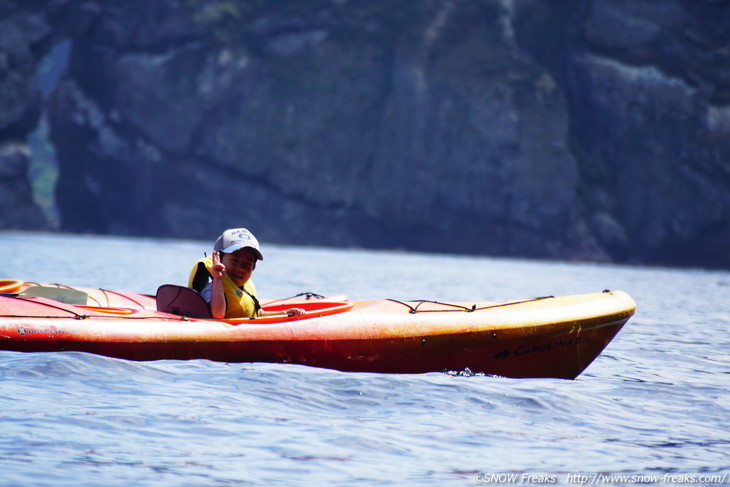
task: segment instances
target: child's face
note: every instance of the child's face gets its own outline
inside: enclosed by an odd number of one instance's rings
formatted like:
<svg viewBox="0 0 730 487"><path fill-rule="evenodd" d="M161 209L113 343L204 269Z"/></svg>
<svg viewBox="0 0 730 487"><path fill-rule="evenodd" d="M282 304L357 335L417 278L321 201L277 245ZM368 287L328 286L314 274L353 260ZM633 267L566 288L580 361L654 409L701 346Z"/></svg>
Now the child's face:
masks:
<svg viewBox="0 0 730 487"><path fill-rule="evenodd" d="M226 272L236 285L241 286L245 284L250 278L255 267L256 257L252 249L248 248L243 248L231 253L224 254L221 263L226 267Z"/></svg>

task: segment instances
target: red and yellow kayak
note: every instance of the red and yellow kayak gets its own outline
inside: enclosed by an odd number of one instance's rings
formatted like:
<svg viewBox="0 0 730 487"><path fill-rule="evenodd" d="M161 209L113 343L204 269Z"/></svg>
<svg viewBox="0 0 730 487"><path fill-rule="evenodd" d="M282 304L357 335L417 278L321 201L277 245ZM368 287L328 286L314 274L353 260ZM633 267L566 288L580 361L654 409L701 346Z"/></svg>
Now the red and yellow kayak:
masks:
<svg viewBox="0 0 730 487"><path fill-rule="evenodd" d="M326 298L309 296L263 302L264 309L272 311L283 310L296 306L306 309L305 317L290 317L285 314L251 319L224 319L196 318L157 310L156 297L137 293L19 282L12 288L7 280L0 283L0 343L0 349L27 352L78 351L131 360L202 359L229 362L268 362L291 363L357 372L416 373L465 370L515 378L538 377L575 378L601 353L635 311L635 302L625 292L614 291L558 297L545 297L506 302L478 302L450 303L430 301L398 301L394 300L350 301L343 297Z"/></svg>

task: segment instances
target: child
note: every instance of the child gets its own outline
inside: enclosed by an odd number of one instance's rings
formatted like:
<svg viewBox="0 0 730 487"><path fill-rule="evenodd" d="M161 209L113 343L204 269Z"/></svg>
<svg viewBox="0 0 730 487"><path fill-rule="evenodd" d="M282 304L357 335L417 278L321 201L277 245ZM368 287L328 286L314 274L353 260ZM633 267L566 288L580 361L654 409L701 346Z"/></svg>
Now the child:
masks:
<svg viewBox="0 0 730 487"><path fill-rule="evenodd" d="M245 228L227 229L215 242L211 256L199 260L191 272L188 286L198 291L209 304L213 319L265 316L281 313L262 311L256 295L256 289L251 276L258 260L263 260L257 239ZM291 308L285 312L290 316L302 317L305 312L300 308Z"/></svg>

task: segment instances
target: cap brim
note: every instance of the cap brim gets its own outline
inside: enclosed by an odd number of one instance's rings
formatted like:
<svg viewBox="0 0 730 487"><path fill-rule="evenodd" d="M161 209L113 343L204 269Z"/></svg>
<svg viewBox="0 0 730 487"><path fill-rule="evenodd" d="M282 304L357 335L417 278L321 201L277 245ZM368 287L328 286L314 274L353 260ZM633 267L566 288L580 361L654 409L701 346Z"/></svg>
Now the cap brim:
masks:
<svg viewBox="0 0 730 487"><path fill-rule="evenodd" d="M251 246L238 244L234 244L221 250L220 252L227 253L231 253L243 248L250 248L255 254L258 260L263 260L263 256L259 250Z"/></svg>

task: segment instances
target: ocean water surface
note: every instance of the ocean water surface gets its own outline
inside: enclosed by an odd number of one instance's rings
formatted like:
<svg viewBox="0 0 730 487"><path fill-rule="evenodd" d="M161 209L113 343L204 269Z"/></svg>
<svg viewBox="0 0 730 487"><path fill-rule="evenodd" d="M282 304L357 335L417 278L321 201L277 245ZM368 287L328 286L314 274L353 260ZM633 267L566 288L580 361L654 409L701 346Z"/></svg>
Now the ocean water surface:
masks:
<svg viewBox="0 0 730 487"><path fill-rule="evenodd" d="M134 362L80 353L21 353L0 351L0 486L111 486L380 485L384 486L561 485L730 485L730 272L547 262L446 255L278 246L264 243L254 279L262 297L288 297L304 291L362 299L502 300L621 289L637 300L637 313L602 354L577 380L541 379L509 379L479 375L436 373L411 375L350 373L285 364L178 361ZM153 293L161 283L185 283L192 263L210 249L210 242L0 232L0 277Z"/></svg>

